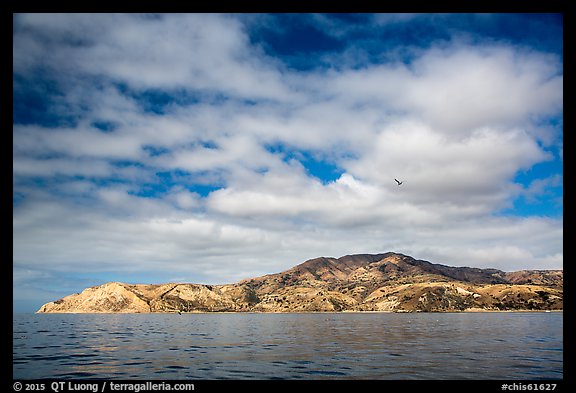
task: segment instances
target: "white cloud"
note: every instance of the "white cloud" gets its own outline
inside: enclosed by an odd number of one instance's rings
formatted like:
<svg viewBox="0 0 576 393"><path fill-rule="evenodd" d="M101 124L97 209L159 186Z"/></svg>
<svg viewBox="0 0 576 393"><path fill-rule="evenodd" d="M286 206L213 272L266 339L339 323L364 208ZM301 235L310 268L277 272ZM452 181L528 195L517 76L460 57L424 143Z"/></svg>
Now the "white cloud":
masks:
<svg viewBox="0 0 576 393"><path fill-rule="evenodd" d="M115 133L104 133L97 130L80 127L51 129L31 126L18 126L14 138L14 150L35 154L64 154L74 157L89 157L119 159L129 159L138 158L141 153L141 139L136 136L121 132Z"/></svg>
<svg viewBox="0 0 576 393"><path fill-rule="evenodd" d="M14 125L13 184L22 201L15 205L13 220L15 269L29 269L31 279L40 271L107 272L154 272L201 279L206 282L226 282L282 270L311 257L390 251L402 252L438 263L508 269L562 267L562 219L498 216L520 196L537 199L562 182L559 174L524 185L515 183L517 173L554 158L551 152L563 152L558 127L540 120L562 113L562 62L551 55L503 44L474 45L453 39L414 52L410 63L393 62L297 72L285 66L251 42L247 25L251 18L222 15L25 15L15 16L14 69L21 79L33 78L41 68L61 90L53 115L75 115L71 125ZM273 150L274 145L328 159L344 173L329 183L313 176L297 156ZM347 37L350 32L323 20L334 37ZM190 184L219 186L204 198ZM419 16L406 15L380 21L384 24L403 23ZM149 95L151 91L175 98L169 103ZM158 172L168 172L172 183L162 185ZM98 130L98 121L113 125L111 130ZM35 176L46 180L46 187L33 184ZM348 47L348 51L362 52L362 48ZM397 187L395 177L406 181Z"/></svg>
<svg viewBox="0 0 576 393"><path fill-rule="evenodd" d="M15 59L15 69L21 71L29 68L30 64L42 63L60 72L84 73L98 77L102 76L126 83L137 89L156 88L173 89L182 87L220 92L224 92L228 95L255 98L287 98L292 95L282 82L280 74L259 59L261 55L258 50L250 46L249 40L238 20L230 16L214 14L169 14L156 17L134 14L85 14L73 15L51 14L27 14L18 16L18 26L21 32L15 39L14 45L20 48ZM54 41L39 45L27 28L32 28L36 33L51 37Z"/></svg>
<svg viewBox="0 0 576 393"><path fill-rule="evenodd" d="M523 191L522 194L528 202L533 203L537 201L539 197L545 195L549 192L549 188L554 187L558 187L562 185L562 176L557 174L546 178L533 180Z"/></svg>
<svg viewBox="0 0 576 393"><path fill-rule="evenodd" d="M510 183L517 171L549 158L527 134L520 130L477 129L468 138L461 140L453 140L420 122L393 123L376 137L371 146L360 159L347 162L345 166L350 173L386 188L397 187L391 179L400 178L407 181L400 196L404 201L417 204L440 203L454 204L459 206L476 205L479 211L485 213L497 209L506 201L515 187Z"/></svg>
<svg viewBox="0 0 576 393"><path fill-rule="evenodd" d="M409 66L402 63L387 64L364 69L345 71L334 77L333 83L326 83L327 88L348 102L363 102L378 103L392 110L410 114L427 122L440 132L459 137L465 136L478 127L498 125L510 126L519 124L526 125L530 115L556 113L562 108L562 83L561 66L558 59L550 55L526 52L507 47L497 46L475 47L455 43L447 48L433 48L423 53Z"/></svg>
<svg viewBox="0 0 576 393"><path fill-rule="evenodd" d="M108 163L103 161L94 160L61 158L45 159L40 159L21 157L13 161L13 174L20 176L52 176L61 174L66 175L71 175L80 174L88 176L94 176L101 177L110 175L112 171Z"/></svg>
<svg viewBox="0 0 576 393"><path fill-rule="evenodd" d="M448 51L432 51L418 60L414 67L417 80L408 90L405 99L408 105L412 105L437 126L443 128L459 130L471 129L492 124L523 124L531 114L556 113L562 105L562 76L558 74L559 67L558 60L552 57L512 51L508 48L493 47L480 50L469 48L452 48Z"/></svg>
<svg viewBox="0 0 576 393"><path fill-rule="evenodd" d="M177 186L172 188L165 198L167 201L171 202L176 206L181 209L190 210L201 207L201 198L199 194L189 191L181 186Z"/></svg>
<svg viewBox="0 0 576 393"><path fill-rule="evenodd" d="M213 215L168 212L163 214L154 214L155 209L150 206L130 207L136 200L109 191L105 197L112 209L123 207L124 215L111 216L86 206L68 206L56 201L37 203L16 216L14 220L14 248L18 265L34 271L49 266L52 271L73 271L80 273L109 272L136 272L162 270L162 274L179 272L190 277L204 276L205 281L213 283L231 282L255 275L279 271L312 256L339 256L356 252L376 252L392 250L435 262L461 266L495 267L506 270L530 268L559 268L562 264L556 251L562 247L562 224L553 220L512 218L479 218L474 221L444 221L442 217L412 226L399 216L406 212L400 207L397 220L392 217L379 223L372 221L362 226L333 225L328 219L324 224L294 221L281 225L261 224L262 216L245 217L241 221ZM239 260L246 260L245 264L239 267Z"/></svg>

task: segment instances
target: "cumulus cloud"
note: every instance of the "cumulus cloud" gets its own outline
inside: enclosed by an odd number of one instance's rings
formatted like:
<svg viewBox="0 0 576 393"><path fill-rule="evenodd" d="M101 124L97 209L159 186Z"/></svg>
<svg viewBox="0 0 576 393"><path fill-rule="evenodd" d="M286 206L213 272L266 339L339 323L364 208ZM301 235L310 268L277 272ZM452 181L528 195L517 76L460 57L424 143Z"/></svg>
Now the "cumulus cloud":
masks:
<svg viewBox="0 0 576 393"><path fill-rule="evenodd" d="M330 89L352 104L359 102L384 105L388 109L418 117L432 125L440 132L463 136L477 128L493 125L508 126L527 123L530 115L557 113L562 104L562 78L559 59L554 56L522 51L514 48L495 45L479 47L461 44L457 41L448 47L434 48L424 52L409 65L397 63L376 66L365 69L345 71L336 76L333 84L328 84Z"/></svg>
<svg viewBox="0 0 576 393"><path fill-rule="evenodd" d="M288 41L291 24L277 25L277 16L191 15L83 15L16 14L14 34L15 123L13 132L14 252L15 283L45 283L59 271L125 280L147 274L158 282L175 278L187 281L218 283L279 271L313 256L395 251L440 263L505 269L562 267L562 217L514 212L516 204L561 199L561 128L556 120L562 113L562 61L560 55L498 40L464 40L459 36L393 47L372 38L374 32L424 20L422 15L366 16L361 23L345 22L326 15L311 15L302 20L327 29L305 48L319 57L301 55L295 42ZM277 42L289 42L285 57L275 50L271 30ZM532 168L546 162L551 170L542 174ZM18 110L35 103L39 111ZM359 54L355 62L348 61L351 53ZM406 180L400 187L393 178ZM520 181L519 173L530 174Z"/></svg>

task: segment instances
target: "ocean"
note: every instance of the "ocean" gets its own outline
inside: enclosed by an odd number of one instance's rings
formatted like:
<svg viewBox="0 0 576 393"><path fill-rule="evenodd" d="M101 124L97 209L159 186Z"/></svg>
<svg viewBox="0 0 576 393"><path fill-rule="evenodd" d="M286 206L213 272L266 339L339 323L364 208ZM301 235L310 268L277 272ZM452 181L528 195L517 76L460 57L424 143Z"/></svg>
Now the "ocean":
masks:
<svg viewBox="0 0 576 393"><path fill-rule="evenodd" d="M273 314L253 313L159 314L13 314L13 379L173 379L229 379L242 380L265 379L376 379L380 380L493 379L522 380L563 379L563 312L484 312L478 313L299 313Z"/></svg>

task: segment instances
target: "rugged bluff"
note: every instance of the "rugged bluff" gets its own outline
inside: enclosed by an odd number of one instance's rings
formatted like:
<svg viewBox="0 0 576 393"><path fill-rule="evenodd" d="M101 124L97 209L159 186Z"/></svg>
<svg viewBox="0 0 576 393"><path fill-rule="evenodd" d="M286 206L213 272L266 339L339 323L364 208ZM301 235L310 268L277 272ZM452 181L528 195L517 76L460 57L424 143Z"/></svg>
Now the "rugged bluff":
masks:
<svg viewBox="0 0 576 393"><path fill-rule="evenodd" d="M429 312L500 310L563 310L563 270L548 271L532 270L505 272L499 270L448 266L436 264L395 253L375 254L350 255L339 258L320 258L312 259L283 272L244 280L234 284L216 285L174 283L154 285L128 284L113 282L91 288L44 305L39 309L38 313L140 313L163 312L278 312L364 311Z"/></svg>

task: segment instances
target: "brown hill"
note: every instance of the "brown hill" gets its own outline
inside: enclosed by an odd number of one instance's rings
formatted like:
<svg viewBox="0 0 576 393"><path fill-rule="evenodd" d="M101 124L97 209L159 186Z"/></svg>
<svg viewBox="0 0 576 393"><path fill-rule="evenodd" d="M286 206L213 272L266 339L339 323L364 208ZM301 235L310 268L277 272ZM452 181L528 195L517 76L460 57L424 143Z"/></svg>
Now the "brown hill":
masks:
<svg viewBox="0 0 576 393"><path fill-rule="evenodd" d="M283 272L244 280L234 284L222 285L180 284L175 283L156 285L109 283L45 304L38 312L222 312L254 311L259 312L354 311L436 311L517 310L561 310L563 306L563 272L538 270L506 272L495 269L482 269L466 267L452 267L415 259L409 256L390 252L382 254L347 255L340 258L317 258L309 260Z"/></svg>

